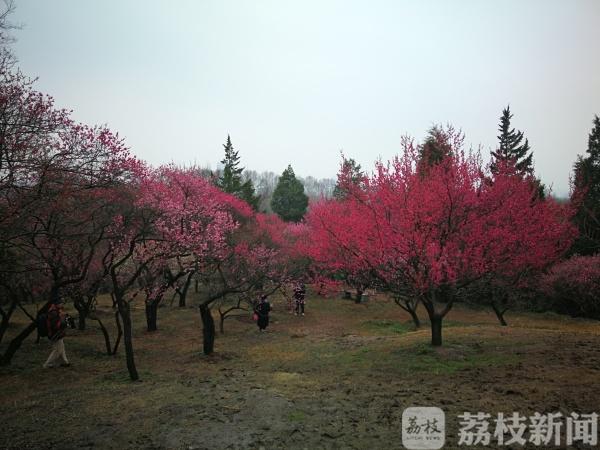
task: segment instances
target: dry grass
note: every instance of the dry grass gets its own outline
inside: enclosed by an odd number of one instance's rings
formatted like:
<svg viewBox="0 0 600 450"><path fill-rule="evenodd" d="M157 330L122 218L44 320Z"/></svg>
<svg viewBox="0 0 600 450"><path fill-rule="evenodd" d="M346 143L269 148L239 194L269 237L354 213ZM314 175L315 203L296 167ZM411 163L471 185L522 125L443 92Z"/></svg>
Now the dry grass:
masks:
<svg viewBox="0 0 600 450"><path fill-rule="evenodd" d="M47 342L26 341L11 366L0 370L3 431L0 435L0 448L259 448L399 448L402 408L413 405L444 407L449 421L448 449L456 443L454 416L465 411L590 412L596 409L600 384L600 324L548 314L508 314L509 327L499 327L492 312L456 306L449 314L444 332L445 344L440 350L429 347L429 329L414 330L406 313L382 296L360 306L347 300L308 298L305 318L288 314L281 298L275 300L269 333L259 334L248 316L227 319L225 334L217 336L215 356L202 356L199 313L196 308L163 307L159 311L159 331L147 334L141 304L134 309L134 343L141 382L129 382L122 352L115 356L105 356L103 340L93 321L85 332L72 331L65 341L72 367L44 371L41 366L50 350ZM113 332L110 307L104 301L101 313ZM22 316L9 332L14 335L25 321Z"/></svg>

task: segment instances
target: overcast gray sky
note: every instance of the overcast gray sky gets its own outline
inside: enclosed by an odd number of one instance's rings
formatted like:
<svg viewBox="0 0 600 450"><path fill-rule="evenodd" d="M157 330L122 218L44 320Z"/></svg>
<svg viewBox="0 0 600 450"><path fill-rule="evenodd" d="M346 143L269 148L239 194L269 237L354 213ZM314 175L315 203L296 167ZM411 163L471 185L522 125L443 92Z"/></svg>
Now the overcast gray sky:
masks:
<svg viewBox="0 0 600 450"><path fill-rule="evenodd" d="M290 163L302 176L335 177L342 150L371 170L377 157L388 159L398 152L401 135L409 134L420 140L432 124L449 122L465 131L468 145L482 145L486 156L495 144L500 111L510 102L515 127L525 132L534 151L536 173L560 195L567 194L569 175L577 154L585 152L594 114L600 114L600 0L454 0L274 1L17 0L14 21L24 24L14 48L24 72L39 77L38 89L55 96L57 104L74 110L74 118L90 124L107 124L125 138L134 153L151 163L173 162L216 166L223 154L222 146L229 132L246 168L280 172Z"/></svg>

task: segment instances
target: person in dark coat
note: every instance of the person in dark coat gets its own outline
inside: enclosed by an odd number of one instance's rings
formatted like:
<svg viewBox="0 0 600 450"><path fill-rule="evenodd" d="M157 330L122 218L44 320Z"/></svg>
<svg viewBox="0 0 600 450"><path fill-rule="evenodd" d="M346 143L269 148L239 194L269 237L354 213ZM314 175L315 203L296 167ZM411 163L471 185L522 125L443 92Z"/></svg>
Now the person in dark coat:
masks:
<svg viewBox="0 0 600 450"><path fill-rule="evenodd" d="M294 289L295 309L295 314L304 316L305 302L306 288L304 283L298 283Z"/></svg>
<svg viewBox="0 0 600 450"><path fill-rule="evenodd" d="M257 324L261 332L265 331L269 323L269 312L271 311L271 307L266 295L262 295L260 300L258 304L255 309L255 311L258 316Z"/></svg>

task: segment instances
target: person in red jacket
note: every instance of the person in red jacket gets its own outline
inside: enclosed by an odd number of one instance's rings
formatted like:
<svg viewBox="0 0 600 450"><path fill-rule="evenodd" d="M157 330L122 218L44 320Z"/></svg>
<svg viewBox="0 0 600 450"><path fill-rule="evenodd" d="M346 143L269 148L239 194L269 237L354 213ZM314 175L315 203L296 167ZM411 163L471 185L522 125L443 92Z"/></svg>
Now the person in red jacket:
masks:
<svg viewBox="0 0 600 450"><path fill-rule="evenodd" d="M70 365L65 352L64 341L65 331L67 324L67 316L65 312L63 303L59 300L58 302L52 304L49 308L47 314L47 322L48 337L52 344L52 351L44 365L44 368L50 368L59 366L68 366Z"/></svg>

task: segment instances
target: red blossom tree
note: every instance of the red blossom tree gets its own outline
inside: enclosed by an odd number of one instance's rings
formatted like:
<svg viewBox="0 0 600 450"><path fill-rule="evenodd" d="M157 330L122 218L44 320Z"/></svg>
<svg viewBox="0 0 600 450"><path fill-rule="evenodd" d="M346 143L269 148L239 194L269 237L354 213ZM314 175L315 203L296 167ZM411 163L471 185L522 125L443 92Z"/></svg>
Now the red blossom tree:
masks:
<svg viewBox="0 0 600 450"><path fill-rule="evenodd" d="M386 164L378 163L374 174L363 182L361 186L349 185L345 187L348 194L343 207L348 211L341 216L326 212L342 209L337 202L327 201L311 209L307 222L329 237L330 245L341 247L352 256L351 265L368 268L376 279L395 293L414 298L422 303L430 319L433 345L442 345L442 320L453 306L457 290L491 273L511 275L527 270L539 269L558 259L570 245L575 232L569 221L571 211L550 200L542 201L535 194L533 184L519 176L508 166L494 175L492 184L477 155L463 153L461 146L462 138L451 133L447 143L453 151L439 162L430 166L425 174L419 170L419 151L408 138L403 141L403 154ZM347 228L338 227L337 223L348 219ZM321 225L326 217L326 226Z"/></svg>

